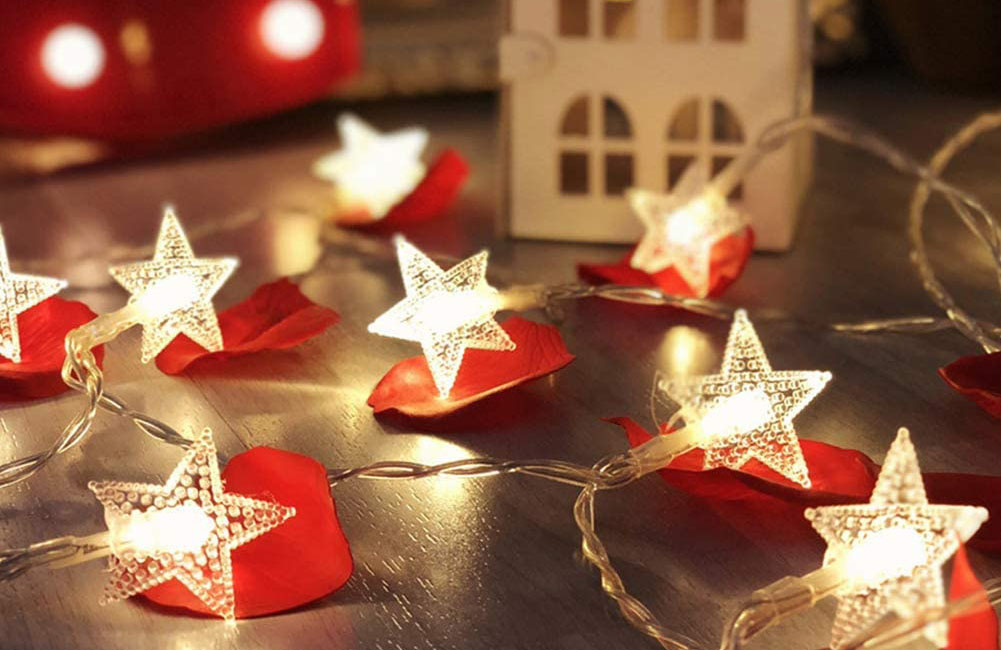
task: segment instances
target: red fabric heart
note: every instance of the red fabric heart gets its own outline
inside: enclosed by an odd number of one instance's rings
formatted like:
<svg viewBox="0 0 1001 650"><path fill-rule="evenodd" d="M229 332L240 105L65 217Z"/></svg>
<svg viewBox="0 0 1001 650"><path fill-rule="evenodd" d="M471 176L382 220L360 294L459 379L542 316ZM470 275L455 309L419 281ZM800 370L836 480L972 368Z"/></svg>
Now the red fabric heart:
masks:
<svg viewBox="0 0 1001 650"><path fill-rule="evenodd" d="M439 154L420 183L405 197L390 209L382 219L374 219L366 210L354 211L338 215L335 220L338 225L352 228L395 232L402 226L430 220L444 213L454 203L469 173L469 165L455 149L446 149Z"/></svg>
<svg viewBox="0 0 1001 650"><path fill-rule="evenodd" d="M312 302L289 279L281 279L260 287L246 300L218 314L224 345L221 351L209 352L183 334L176 337L156 358L156 365L166 374L179 374L197 361L208 359L221 359L267 350L278 350L294 347L320 334L339 320L337 312Z"/></svg>
<svg viewBox="0 0 1001 650"><path fill-rule="evenodd" d="M771 544L786 544L819 540L803 513L806 508L832 504L868 502L881 467L863 453L801 438L800 442L813 485L812 489L805 489L785 479L756 460L749 461L739 472L724 468L703 470L703 451L695 450L678 458L658 474L673 486L705 500L706 504L724 519L750 536ZM993 515L970 541L971 545L988 552L1001 552L1001 477L946 473L924 473L923 478L930 503L983 506ZM652 435L628 417L607 420L624 428L631 446L635 447L650 439Z"/></svg>
<svg viewBox="0 0 1001 650"><path fill-rule="evenodd" d="M995 417L1001 418L1001 351L989 354L965 357L959 359L939 370L940 376L955 390L971 399L983 409Z"/></svg>
<svg viewBox="0 0 1001 650"><path fill-rule="evenodd" d="M18 320L21 349L21 363L14 363L0 356L0 400L23 400L47 397L61 393L69 389L60 376L65 356L65 337L69 331L94 319L97 315L81 302L65 300L54 295L20 314ZM102 366L104 353L102 345L93 350L98 366Z"/></svg>
<svg viewBox="0 0 1001 650"><path fill-rule="evenodd" d="M696 296L693 290L673 267L669 267L652 275L629 266L634 251L630 251L618 264L610 265L578 264L578 273L581 279L592 284L604 284L608 283L629 286L656 286L666 293L679 296ZM753 250L754 234L749 226L745 231L733 234L716 242L712 250L710 265L710 275L708 297L718 296L740 276Z"/></svg>
<svg viewBox="0 0 1001 650"><path fill-rule="evenodd" d="M449 414L494 394L554 372L569 364L576 357L568 352L557 328L513 316L500 325L517 345L513 351L496 351L467 349L449 399L440 398L425 358L421 356L410 358L394 365L373 390L368 402L375 412L395 411L409 417L430 418Z"/></svg>
<svg viewBox="0 0 1001 650"><path fill-rule="evenodd" d="M233 457L221 474L227 492L273 501L296 509L296 514L282 524L232 551L232 560L237 618L261 616L290 609L324 597L341 587L352 574L353 564L348 543L340 527L324 467L314 459L296 453L265 447L257 447ZM210 610L175 578L143 593L146 598L161 605L184 608L195 612L213 614Z"/></svg>

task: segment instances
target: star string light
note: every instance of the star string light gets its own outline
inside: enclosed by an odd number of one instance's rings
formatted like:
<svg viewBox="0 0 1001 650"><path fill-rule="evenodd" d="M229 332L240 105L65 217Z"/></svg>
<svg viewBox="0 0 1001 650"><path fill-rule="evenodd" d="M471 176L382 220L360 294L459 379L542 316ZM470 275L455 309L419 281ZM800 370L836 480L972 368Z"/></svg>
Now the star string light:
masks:
<svg viewBox="0 0 1001 650"><path fill-rule="evenodd" d="M705 450L705 469L720 467L739 469L753 457L788 479L805 487L810 487L809 474L792 420L824 387L832 376L827 371L776 371L772 369L759 339L744 310L737 310L728 338L720 373L713 375L671 378L660 381L659 388L678 404L686 423L704 420L709 413L718 412L722 404L748 404L757 413L752 427L738 428L735 433L711 436L700 441L699 446Z"/></svg>
<svg viewBox="0 0 1001 650"><path fill-rule="evenodd" d="M907 430L901 428L889 451L868 504L818 507L807 511L806 516L828 545L824 564L843 563L849 580L837 595L839 601L832 632L832 650L840 650L883 616L893 612L911 613L944 605L944 588L941 566L957 551L959 544L969 539L987 518L987 511L980 507L929 504L915 451ZM948 622L941 622L925 628L924 635L940 649L947 644Z"/></svg>
<svg viewBox="0 0 1001 650"><path fill-rule="evenodd" d="M685 171L672 193L665 194L634 188L627 191L627 201L646 229L630 260L631 267L653 274L673 266L698 297L705 297L709 290L710 266L713 246L721 239L746 227L749 222L748 217L731 206L724 196L706 188L707 180L705 172L701 165L691 164Z"/></svg>
<svg viewBox="0 0 1001 650"><path fill-rule="evenodd" d="M339 201L348 209L361 205L375 220L384 217L392 207L415 188L426 173L426 168L420 157L428 142L427 129L413 127L382 134L355 115L345 113L338 118L337 125L343 148L317 160L313 166L314 175L334 183Z"/></svg>
<svg viewBox="0 0 1001 650"><path fill-rule="evenodd" d="M142 361L146 363L152 359L179 334L185 334L208 351L218 351L224 346L217 318L211 299L234 271L238 263L235 258L196 258L173 210L166 207L157 240L153 259L112 267L110 272L116 281L132 294L130 303L144 301L154 308L157 301L169 306L166 310L146 309L142 322ZM171 286L184 288L190 295L178 301L176 296L163 295Z"/></svg>
<svg viewBox="0 0 1001 650"><path fill-rule="evenodd" d="M115 481L90 482L89 487L104 507L110 533L109 579L102 604L127 598L173 579L179 581L214 612L228 621L235 619L235 603L231 551L270 531L295 515L295 509L271 502L225 492L220 476L215 446L210 429L204 429L163 486Z"/></svg>
<svg viewBox="0 0 1001 650"><path fill-rule="evenodd" d="M20 334L18 324L18 315L57 293L68 285L65 280L11 272L4 238L0 231L0 354L16 364L21 361Z"/></svg>
<svg viewBox="0 0 1001 650"><path fill-rule="evenodd" d="M420 342L435 384L442 398L447 398L453 386L467 348L503 351L515 350L515 343L493 318L500 307L499 293L485 281L488 251L482 251L445 271L400 235L394 240L407 296L369 325L370 332L390 337Z"/></svg>

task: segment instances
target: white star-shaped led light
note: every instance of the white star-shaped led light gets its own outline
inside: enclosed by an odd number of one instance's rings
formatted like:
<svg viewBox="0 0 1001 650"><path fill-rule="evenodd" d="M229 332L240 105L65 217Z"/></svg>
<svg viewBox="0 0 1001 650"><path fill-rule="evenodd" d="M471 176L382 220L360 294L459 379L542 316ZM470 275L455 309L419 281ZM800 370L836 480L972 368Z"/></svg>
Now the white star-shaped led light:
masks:
<svg viewBox="0 0 1001 650"><path fill-rule="evenodd" d="M124 599L172 579L178 580L213 611L229 621L235 617L235 599L231 558L231 551L280 525L295 515L295 509L276 503L224 492L211 430L205 428L163 486L115 481L91 482L89 486L105 509L105 518L109 526L112 555L109 560L110 577L102 603Z"/></svg>
<svg viewBox="0 0 1001 650"><path fill-rule="evenodd" d="M0 354L15 363L21 362L21 351L18 321L18 315L57 293L68 285L65 280L11 272L4 238L0 231Z"/></svg>
<svg viewBox="0 0 1001 650"><path fill-rule="evenodd" d="M818 507L807 511L806 516L828 545L824 563L844 562L849 579L838 594L839 602L832 632L831 650L839 650L885 615L895 611L904 615L944 604L944 589L941 567L956 551L960 543L969 539L989 516L984 508L968 506L929 505L914 448L906 428L900 430L888 453L869 504ZM948 622L927 626L924 635L939 647L947 645Z"/></svg>
<svg viewBox="0 0 1001 650"><path fill-rule="evenodd" d="M313 174L335 184L339 200L346 208L363 207L375 220L384 217L392 207L413 190L426 175L426 168L420 158L428 140L427 129L412 127L385 134L380 133L355 115L343 114L336 121L343 148L317 160L313 166Z"/></svg>
<svg viewBox="0 0 1001 650"><path fill-rule="evenodd" d="M732 405L749 404L756 407L763 401L764 413L755 413L753 428L734 427L734 434L713 436L698 445L705 450L705 465L706 469L723 466L738 470L750 459L755 458L787 478L806 487L810 486L808 471L792 420L824 387L832 376L827 371L773 371L765 355L762 345L744 310L737 310L729 335L720 373L715 375L670 378L661 381L659 387L678 405L686 423L699 422L721 411L733 411ZM716 431L726 427L713 426Z"/></svg>
<svg viewBox="0 0 1001 650"><path fill-rule="evenodd" d="M749 222L747 216L730 206L725 197L706 189L707 178L701 165L693 164L688 167L672 193L664 194L633 188L627 191L627 198L633 210L647 229L629 261L631 266L648 273L656 273L673 266L698 297L705 297L709 290L711 252L715 243L727 236L746 227Z"/></svg>
<svg viewBox="0 0 1001 650"><path fill-rule="evenodd" d="M407 296L369 325L370 332L390 337L420 342L440 396L447 398L456 379L466 348L506 351L514 350L516 345L493 318L499 308L498 291L488 284L485 277L488 253L484 250L445 271L401 236L395 238L399 262Z"/></svg>
<svg viewBox="0 0 1001 650"><path fill-rule="evenodd" d="M222 335L211 299L234 271L238 263L235 258L196 258L176 216L172 209L166 208L160 229L153 259L112 267L110 272L116 281L131 293L130 303L141 302L149 303L143 322L142 349L141 354L143 363L150 361L179 334L185 334L208 351L217 351L223 347ZM177 288L182 289L187 295L178 297Z"/></svg>

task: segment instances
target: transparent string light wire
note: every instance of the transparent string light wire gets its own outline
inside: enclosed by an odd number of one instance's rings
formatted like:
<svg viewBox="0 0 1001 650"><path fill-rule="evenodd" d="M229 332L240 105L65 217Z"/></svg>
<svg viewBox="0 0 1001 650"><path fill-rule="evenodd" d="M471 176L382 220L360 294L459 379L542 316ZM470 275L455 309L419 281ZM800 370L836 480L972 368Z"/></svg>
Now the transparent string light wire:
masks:
<svg viewBox="0 0 1001 650"><path fill-rule="evenodd" d="M933 158L930 165L925 166L881 136L860 126L835 117L818 115L794 118L777 122L765 129L754 146L732 163L710 182L709 189L726 196L760 160L802 132L812 132L865 152L885 162L896 171L917 177L919 181L911 205L907 234L911 248L911 256L927 293L945 311L945 317L909 316L853 322L818 323L771 309L753 313L755 319L799 322L807 326L839 332L861 334L887 332L919 334L943 331L953 327L989 352L1001 349L1001 326L975 319L963 310L939 281L927 257L922 227L924 209L932 191L941 193L974 236L988 249L1001 288L1001 228L991 212L973 195L939 178L940 173L956 153L968 146L982 133L1001 127L1001 111L981 115L949 139ZM720 301L671 295L653 287L569 284L545 288L546 308L552 314L559 315L558 301L591 297L599 297L637 304L671 306L720 319L730 319L735 308Z"/></svg>
<svg viewBox="0 0 1001 650"><path fill-rule="evenodd" d="M912 205L909 232L913 258L926 290L945 311L947 317L904 317L822 325L835 331L855 333L890 332L918 333L935 332L953 327L991 352L998 348L991 338L1001 331L992 324L978 322L961 310L937 279L926 256L921 227L922 210L932 190L942 193L963 221L990 250L1001 285L1001 237L994 217L975 197L937 178L952 156L986 130L1001 127L1001 112L980 117L948 141L926 168L880 136L840 120L821 116L796 118L774 124L763 133L757 144L713 181L711 188L725 196L762 158L801 131L811 131L872 154L899 172L916 175L920 180ZM584 484L572 511L581 535L583 557L599 571L602 589L617 605L625 620L668 650L699 650L694 642L664 627L650 610L627 590L595 528L595 499L599 490L623 486L640 476L622 455L596 464L589 472L577 466L560 467L554 480L572 484ZM632 303L672 306L720 319L731 319L735 308L714 300L673 296L651 287L569 285L536 288L540 304L552 315L559 316L559 302L590 297L600 297ZM469 476L521 473L550 476L550 461L521 464L485 459L473 459L435 466L406 463L381 463L354 470L332 471L329 476L332 485L347 478L412 479L442 474ZM872 650L890 646L932 623L984 605L981 595L950 602L938 611L925 610L886 629L875 629L851 647ZM752 597L724 633L720 650L739 650L756 634L776 622L783 614L774 601L756 602ZM987 583L989 603L1001 603L1001 580ZM798 320L776 311L763 314L766 319Z"/></svg>
<svg viewBox="0 0 1001 650"><path fill-rule="evenodd" d="M933 187L929 179L937 178L956 155L971 145L981 134L1001 128L1001 110L980 115L947 140L943 146L934 154L928 167L929 176L922 178L912 197L909 214L908 237L911 248L911 259L918 271L926 290L935 302L944 310L955 327L966 336L981 345L986 352L994 352L1001 349L1001 331L994 327L986 326L977 320L960 307L938 279L927 255L923 234L924 212ZM995 219L988 213L978 210L972 215L947 195L953 207L963 220L965 225L990 252L997 280L1001 288L1001 229Z"/></svg>
<svg viewBox="0 0 1001 650"><path fill-rule="evenodd" d="M793 118L777 122L766 128L753 147L737 158L709 183L708 189L726 196L760 160L802 132L811 132L863 151L887 163L893 170L920 179L912 203L907 235L911 246L911 256L927 293L945 311L945 317L919 315L846 322L822 323L774 309L756 310L751 313L755 320L796 322L812 328L852 334L893 333L921 334L938 332L954 328L989 351L1001 350L1001 327L990 322L978 321L961 309L938 279L928 259L922 231L923 211L931 192L941 193L974 236L989 250L998 283L1001 288L1001 228L991 212L973 195L941 179L939 173L957 152L971 143L983 132L1001 126L1001 111L980 116L948 140L926 167L878 134L858 125L836 117L819 115ZM736 308L718 300L677 296L649 286L589 285L572 283L552 286L512 286L501 294L535 290L536 301L520 301L521 308L542 307L553 320L562 320L561 302L596 297L636 304L669 306L728 321ZM460 261L449 257L435 256L444 263Z"/></svg>
<svg viewBox="0 0 1001 650"><path fill-rule="evenodd" d="M912 202L909 229L913 260L932 299L946 311L947 318L908 317L826 325L839 332L933 332L952 326L990 351L997 350L998 327L977 321L962 311L938 281L926 255L921 228L923 210L931 191L941 192L974 235L990 249L1001 284L1001 248L997 222L976 198L939 179L938 174L955 154L973 142L980 133L1001 126L1001 113L983 115L950 139L926 168L877 135L833 118L817 116L786 120L766 129L756 145L714 180L711 187L724 195L763 157L800 131L812 131L863 150L888 162L895 170L916 175L920 180ZM603 589L617 604L627 621L669 650L697 650L691 641L665 629L643 603L628 593L596 531L594 501L598 491L624 486L640 475L623 454L589 467L554 460L506 461L490 458L473 458L433 466L407 462L382 462L358 468L327 471L331 487L350 478L405 480L444 475L470 478L521 473L583 488L572 510L582 536L583 556L599 570ZM166 424L129 408L123 401L103 391L103 377L91 350L138 322L105 315L70 333L66 339L67 356L62 375L68 385L88 396L86 407L67 425L56 444L43 452L0 466L0 487L18 482L37 472L54 456L76 446L87 433L100 407L132 420L141 430L158 440L186 449L192 442ZM649 287L563 285L552 287L521 287L520 292L533 294L550 313L563 301L591 296L642 304L670 305L721 319L732 318L733 308L717 301L673 296ZM13 578L35 565L50 564L82 551L80 538L66 537L0 553L0 580ZM740 649L749 638L774 621L774 611L751 600L724 635L722 649ZM981 600L947 603L942 612L922 612L918 619L909 619L897 627L918 626L925 617L948 616ZM860 641L859 648L883 648L882 637L903 632L896 629ZM991 584L991 603L1001 598L1001 587ZM769 312L764 318L789 318L779 312Z"/></svg>
<svg viewBox="0 0 1001 650"><path fill-rule="evenodd" d="M582 553L584 558L598 570L603 591L614 601L624 619L632 626L654 640L665 650L702 650L706 648L661 624L658 618L637 598L628 592L595 527L595 497L600 488L594 483L583 488L574 505L573 516L582 537ZM905 617L893 618L879 623L845 646L845 650L875 650L898 647L903 643L918 636L927 626L1001 604L1001 577L983 582L984 592L948 601L942 607L924 608ZM767 598L752 594L726 628L718 650L743 650L756 635L784 619L812 606L812 602L803 602L802 593L790 593L788 603L770 594ZM600 464L595 467L600 472L611 469Z"/></svg>
<svg viewBox="0 0 1001 650"><path fill-rule="evenodd" d="M122 318L120 310L96 318L88 323L69 332L65 340L66 355L62 369L62 378L66 384L85 395L87 400L85 406L66 426L55 443L43 451L0 465L0 489L24 480L38 472L54 457L71 449L81 442L92 426L99 408L130 419L144 432L154 438L184 448L191 446L191 441L169 426L149 416L129 408L123 401L112 395L104 392L103 374L93 353L94 348L111 340L127 329L140 322L138 317Z"/></svg>

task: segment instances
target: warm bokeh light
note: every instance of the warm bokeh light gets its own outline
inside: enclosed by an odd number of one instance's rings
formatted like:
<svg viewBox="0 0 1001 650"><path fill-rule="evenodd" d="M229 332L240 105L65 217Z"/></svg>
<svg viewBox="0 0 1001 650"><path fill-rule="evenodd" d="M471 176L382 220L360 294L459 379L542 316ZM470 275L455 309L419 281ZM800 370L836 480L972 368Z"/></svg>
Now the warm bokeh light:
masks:
<svg viewBox="0 0 1001 650"><path fill-rule="evenodd" d="M324 17L316 5L309 0L274 0L267 5L261 16L260 29L265 46L273 53L283 59L295 60L305 58L317 50L323 40L325 29Z"/></svg>
<svg viewBox="0 0 1001 650"><path fill-rule="evenodd" d="M105 49L97 33L88 27L78 24L66 24L56 28L46 37L41 50L41 60L43 68L50 79L57 85L71 89L79 89L93 84L103 71L105 64Z"/></svg>

